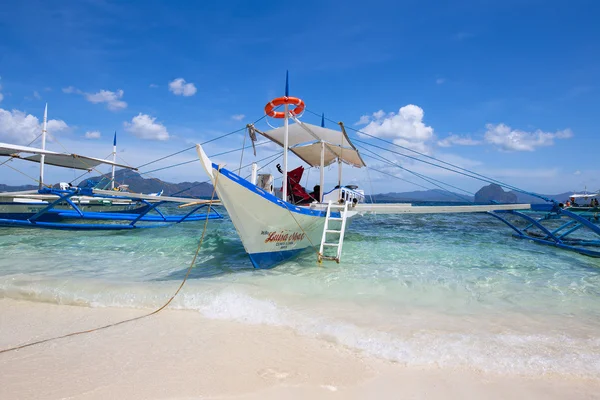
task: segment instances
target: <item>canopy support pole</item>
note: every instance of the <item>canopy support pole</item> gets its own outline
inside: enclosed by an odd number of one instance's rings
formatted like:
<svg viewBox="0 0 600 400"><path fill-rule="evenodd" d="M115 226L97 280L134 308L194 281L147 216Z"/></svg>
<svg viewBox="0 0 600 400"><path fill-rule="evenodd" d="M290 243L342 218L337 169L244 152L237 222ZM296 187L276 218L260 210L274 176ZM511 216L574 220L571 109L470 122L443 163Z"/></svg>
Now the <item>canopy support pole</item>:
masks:
<svg viewBox="0 0 600 400"><path fill-rule="evenodd" d="M116 131L115 131L113 143L112 159L113 163L116 163ZM112 166L111 181L111 190L114 190L115 186L115 165Z"/></svg>
<svg viewBox="0 0 600 400"><path fill-rule="evenodd" d="M342 162L340 158L337 159L338 165L338 200L341 200L341 192L342 184L341 186L342 178Z"/></svg>
<svg viewBox="0 0 600 400"><path fill-rule="evenodd" d="M288 173L288 156L289 134L289 116L288 109L289 111L289 106L286 102L284 111L285 115L284 124L285 129L284 140L283 166L283 180L282 197L283 201L287 201L287 189L288 177L287 179Z"/></svg>
<svg viewBox="0 0 600 400"><path fill-rule="evenodd" d="M318 202L321 203L323 202L324 176L324 170L325 164L324 166L325 152L325 144L322 140L321 143L321 148L320 169L320 186Z"/></svg>
<svg viewBox="0 0 600 400"><path fill-rule="evenodd" d="M251 176L251 183L254 185L258 184L257 183L257 175L258 167L256 163L254 162L252 163Z"/></svg>
<svg viewBox="0 0 600 400"><path fill-rule="evenodd" d="M42 150L46 150L46 144L47 122L47 104L46 102L44 113L42 132ZM44 170L45 154L41 154L40 161L40 170L39 189L42 189L44 185L43 183L44 179Z"/></svg>

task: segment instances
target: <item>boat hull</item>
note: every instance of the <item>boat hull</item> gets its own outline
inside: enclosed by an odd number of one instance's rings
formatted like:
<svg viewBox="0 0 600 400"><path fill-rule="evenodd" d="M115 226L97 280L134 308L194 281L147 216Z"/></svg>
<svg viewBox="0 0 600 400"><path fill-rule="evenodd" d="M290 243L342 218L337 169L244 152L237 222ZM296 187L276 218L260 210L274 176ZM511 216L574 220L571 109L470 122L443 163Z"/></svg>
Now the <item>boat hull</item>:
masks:
<svg viewBox="0 0 600 400"><path fill-rule="evenodd" d="M300 207L284 201L269 193L232 172L213 163L208 158L200 145L197 149L203 166L216 188L217 195L226 209L236 229L245 249L252 263L255 268L271 268L298 255L302 251L312 249L317 252L319 248L325 221L326 212L322 210L311 209L307 207ZM340 213L333 213L334 217Z"/></svg>
<svg viewBox="0 0 600 400"><path fill-rule="evenodd" d="M254 267L259 268L271 268L297 255L304 250L312 248L317 251L322 235L325 219L325 212L318 210L312 210L285 202L273 195L266 192L228 170L224 169L219 170L217 164L211 164L212 174L215 178L218 196L227 210Z"/></svg>

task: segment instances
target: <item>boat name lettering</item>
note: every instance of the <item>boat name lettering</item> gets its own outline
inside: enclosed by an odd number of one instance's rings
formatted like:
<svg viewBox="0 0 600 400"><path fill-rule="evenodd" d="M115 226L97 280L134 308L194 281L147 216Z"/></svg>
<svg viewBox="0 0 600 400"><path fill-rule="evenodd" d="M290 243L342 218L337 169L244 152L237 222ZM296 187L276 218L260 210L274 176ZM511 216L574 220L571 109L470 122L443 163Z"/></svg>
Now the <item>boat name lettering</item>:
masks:
<svg viewBox="0 0 600 400"><path fill-rule="evenodd" d="M287 242L294 242L303 240L306 234L295 232L290 234L282 232L267 232L267 238L265 239L265 243L276 242L274 243Z"/></svg>

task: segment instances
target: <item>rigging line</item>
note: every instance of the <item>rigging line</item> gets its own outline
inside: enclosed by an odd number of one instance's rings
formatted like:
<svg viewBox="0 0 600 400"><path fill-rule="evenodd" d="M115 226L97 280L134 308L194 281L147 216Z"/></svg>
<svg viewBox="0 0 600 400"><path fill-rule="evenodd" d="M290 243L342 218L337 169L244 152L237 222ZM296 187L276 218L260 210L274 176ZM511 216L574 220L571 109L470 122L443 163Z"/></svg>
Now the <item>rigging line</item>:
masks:
<svg viewBox="0 0 600 400"><path fill-rule="evenodd" d="M55 137L50 132L46 132L50 137L53 140L57 143L63 148L65 152L71 154L74 158L78 159L81 163L86 165L88 168L89 166L88 171L94 170L95 171L105 178L109 179L107 174L103 173L94 167L92 166L83 159L76 154L72 153L70 153L66 147ZM51 187L52 185L48 186Z"/></svg>
<svg viewBox="0 0 600 400"><path fill-rule="evenodd" d="M141 165L136 168L139 169L143 167L162 160L195 148L195 144L190 147L169 155L160 158ZM246 129L245 127L239 129L220 136L201 143L199 145L204 145L212 142L240 132ZM266 114L254 121L252 124L254 124L260 121L266 117Z"/></svg>
<svg viewBox="0 0 600 400"><path fill-rule="evenodd" d="M394 175L374 168L370 168L374 171L378 172L382 174L387 175L394 178L407 181ZM439 193L441 194L449 197L453 197L451 195L451 192L443 191ZM421 185L417 184L413 182L408 182L415 185L428 190L432 190L431 189ZM467 202L471 203L473 202L469 201Z"/></svg>
<svg viewBox="0 0 600 400"><path fill-rule="evenodd" d="M180 194L191 189L210 182L210 180L206 180L208 181L201 182L188 188L179 191L172 194L170 195L172 196L176 196L174 195ZM273 157L273 155L270 155L260 160L256 161L258 163L263 161L269 158ZM198 159L194 159L181 164L186 164L198 161ZM271 163L272 161L257 170L258 171ZM251 163L241 167L245 168L253 164ZM277 156L281 155L281 153L274 155ZM192 198L197 198L197 196L192 196ZM267 142L262 142L265 143ZM149 171L152 172L154 171Z"/></svg>
<svg viewBox="0 0 600 400"><path fill-rule="evenodd" d="M382 157L378 158L365 154L367 156L378 159L392 165L404 170L420 178L437 187L442 190L442 194L448 196L457 197L460 199L469 203L473 202L469 199L467 199L458 194L452 192L434 183L427 179L427 177L419 176L421 175L415 172L402 167ZM404 180L410 183L429 190L433 190L432 189L415 183L407 180ZM387 175L395 176L391 174ZM400 180L401 178L396 177ZM379 172L384 172L375 170Z"/></svg>
<svg viewBox="0 0 600 400"><path fill-rule="evenodd" d="M394 162L390 160L386 159L386 158L367 149L362 146L357 146L362 148L366 151L368 151L375 154L383 160L388 161L386 162L391 163L401 169L408 171L421 178L424 179L426 178L438 183L452 188L463 192L474 197L474 193L456 186L450 184L422 174L413 171L401 166Z"/></svg>
<svg viewBox="0 0 600 400"><path fill-rule="evenodd" d="M10 161L11 161L16 157L8 156L7 160L6 160L1 163L0 162L0 166L5 164L9 162Z"/></svg>
<svg viewBox="0 0 600 400"><path fill-rule="evenodd" d="M419 155L439 162L480 177L481 179L470 176L472 178L481 180L488 183L495 183L512 190L537 197L549 202L552 202L552 200L539 194L521 189L515 186L508 184L496 179L492 178L486 176L470 170L445 161L436 158L406 147L397 144L392 142L353 128L348 128L355 132L381 141L396 147L415 153ZM322 115L307 109L307 111L316 116L320 116ZM426 161L414 157L415 160L427 163ZM429 163L442 169L445 167ZM327 120L334 123L338 123L326 117ZM460 173L460 172L449 169L447 169L456 173ZM403 155L409 157L411 156ZM404 154L398 153L402 155Z"/></svg>
<svg viewBox="0 0 600 400"><path fill-rule="evenodd" d="M36 140L42 136L42 134L39 134L39 135L26 145L27 146L31 146Z"/></svg>
<svg viewBox="0 0 600 400"><path fill-rule="evenodd" d="M195 159L190 160L180 163L167 166L148 171L138 173L141 175L143 175L158 171L175 167L195 162L199 161L198 160L198 158L193 158ZM220 153L215 154L210 156L211 157L215 157L235 152L242 150L245 148L249 148L253 146L247 146L245 147L227 151ZM263 145L269 143L269 141L265 141L254 145L257 146Z"/></svg>
<svg viewBox="0 0 600 400"><path fill-rule="evenodd" d="M205 183L210 183L210 178L209 180L202 182L198 184L182 190L171 195L173 196L181 193L201 185ZM256 161L255 162L259 163L272 157L276 157L280 156L282 153L281 151L280 153L273 155L268 156L263 158L263 159ZM260 167L257 171L257 172L267 166L275 160L278 158L275 158L275 159L271 161L262 167ZM242 169L246 168L252 165L254 162L243 166L242 165ZM246 179L251 176L249 175L244 179L248 180Z"/></svg>
<svg viewBox="0 0 600 400"><path fill-rule="evenodd" d="M241 170L242 166L244 151L246 140L247 135L246 134L242 135L244 136L243 141L241 154L239 166L238 173L237 175L240 175Z"/></svg>
<svg viewBox="0 0 600 400"><path fill-rule="evenodd" d="M145 172L138 173L141 175L145 175L154 172L179 166L195 162L199 161L198 160L198 158L194 158L194 159L179 163L170 165L168 166L159 168ZM154 179L158 179L156 178L151 178Z"/></svg>
<svg viewBox="0 0 600 400"><path fill-rule="evenodd" d="M143 168L143 167L154 163L173 156L190 150L196 147L195 146L195 145L192 146L182 150L168 155L149 162L141 165L136 168L138 169ZM234 133L236 132L232 132L232 134Z"/></svg>
<svg viewBox="0 0 600 400"><path fill-rule="evenodd" d="M274 157L273 160L269 161L268 163L257 169L257 172L263 169L275 161L279 159L279 157L284 153L282 152L263 158L262 160L257 161L257 163L265 160L269 158ZM247 180L252 175L248 175L244 178ZM249 164L243 167L244 169L252 164ZM277 178L274 178L274 182L276 179Z"/></svg>
<svg viewBox="0 0 600 400"><path fill-rule="evenodd" d="M431 188L414 182L404 178L398 177L395 175L381 171L377 169L370 167L371 170L389 175L394 177L398 179L408 183L419 187L427 190L431 190ZM370 155L366 154L364 155L371 158L376 158Z"/></svg>
<svg viewBox="0 0 600 400"><path fill-rule="evenodd" d="M376 155L379 159L397 167L410 173L426 181L444 191L450 193L454 196L458 197L463 200L472 203L471 199L467 199L456 193L454 193L439 185L433 182L438 182L458 190L471 194L473 194L465 190L446 183L440 181L433 178L426 177L426 176L401 166L394 162L386 159L383 157L361 146L360 147L367 151Z"/></svg>
<svg viewBox="0 0 600 400"><path fill-rule="evenodd" d="M39 180L23 172L18 169L11 166L9 164L3 163L4 164L0 164L1 165L3 165L21 174L31 179L37 183L39 184L40 182ZM47 187L52 187L52 185L42 184Z"/></svg>
<svg viewBox="0 0 600 400"><path fill-rule="evenodd" d="M69 183L72 184L77 180L90 173L90 171L87 171L77 177L72 179Z"/></svg>
<svg viewBox="0 0 600 400"><path fill-rule="evenodd" d="M211 206L214 201L219 174L217 173L215 184L210 201L208 205L203 231L193 258L180 285L171 297L160 307L150 313L95 328L81 331L74 332L60 336L53 337L32 342L10 348L0 350L0 354L11 352L20 349L45 343L56 340L83 334L89 333L106 329L149 317L158 313L167 307L179 293L188 279L191 271L195 264L203 243L207 230Z"/></svg>
<svg viewBox="0 0 600 400"><path fill-rule="evenodd" d="M166 182L163 182L163 181L156 177L150 176L149 179L151 179L162 185ZM130 165L124 158L117 154L117 157L128 166L131 167L131 163ZM123 179L127 178L125 177L127 176L123 176ZM138 172L138 174L141 175L143 174ZM149 173L153 171L150 171L146 173ZM110 182L111 181L107 182L110 183ZM111 180L112 182L112 177ZM115 177L116 178L116 174ZM115 180L116 183L116 179Z"/></svg>
<svg viewBox="0 0 600 400"><path fill-rule="evenodd" d="M369 169L370 169L369 167L365 166L367 173L367 175L369 183L370 189L370 193L369 195L371 199L371 203L374 203L373 196L373 190L372 181L370 177Z"/></svg>
<svg viewBox="0 0 600 400"><path fill-rule="evenodd" d="M421 162L427 164L443 169L459 174L488 183L495 183L485 178L486 177L482 178L464 173L464 172L457 171L447 167L442 166L411 156L389 149L370 143L358 139L354 139L354 141L386 151Z"/></svg>
<svg viewBox="0 0 600 400"><path fill-rule="evenodd" d="M427 190L431 190L431 188L412 182L408 180L404 179L392 174L375 168L371 168L373 171L378 172L385 175L404 181Z"/></svg>

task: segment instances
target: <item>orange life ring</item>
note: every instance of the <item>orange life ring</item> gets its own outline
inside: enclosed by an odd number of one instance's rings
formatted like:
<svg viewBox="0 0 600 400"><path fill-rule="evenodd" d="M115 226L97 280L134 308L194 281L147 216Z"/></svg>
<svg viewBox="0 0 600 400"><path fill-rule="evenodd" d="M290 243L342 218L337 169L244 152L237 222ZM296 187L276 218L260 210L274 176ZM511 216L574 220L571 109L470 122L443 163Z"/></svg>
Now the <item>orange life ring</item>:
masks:
<svg viewBox="0 0 600 400"><path fill-rule="evenodd" d="M304 110L305 106L304 101L300 99L295 97L283 97L279 97L274 99L265 106L265 111L266 115L275 118L285 118L285 112L281 111L274 111L275 108L284 104L295 105L296 107L288 111L295 116L301 114Z"/></svg>

